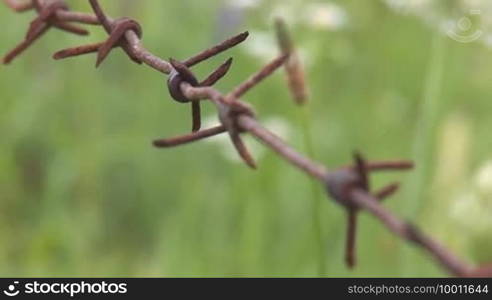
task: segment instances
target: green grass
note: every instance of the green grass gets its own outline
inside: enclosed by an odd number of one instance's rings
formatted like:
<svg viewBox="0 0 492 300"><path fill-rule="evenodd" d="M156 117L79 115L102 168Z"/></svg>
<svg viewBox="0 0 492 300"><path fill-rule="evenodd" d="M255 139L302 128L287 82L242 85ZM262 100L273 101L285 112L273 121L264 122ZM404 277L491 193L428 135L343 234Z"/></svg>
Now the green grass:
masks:
<svg viewBox="0 0 492 300"><path fill-rule="evenodd" d="M417 122L413 148L413 160L418 162L418 167L408 179L405 198L407 200L404 207L407 216L413 218L418 216L426 200L434 171L432 167L432 162L434 158L436 140L438 135L439 114L441 110L441 101L443 82L445 54L446 52L444 38L440 35L436 35L432 44L427 72L423 86L423 99L419 113L420 117ZM403 270L401 275L414 273L418 271L418 264L415 263L416 257L410 257L412 253L408 246L404 246L401 257L402 260Z"/></svg>
<svg viewBox="0 0 492 300"><path fill-rule="evenodd" d="M315 235L316 248L315 256L318 262L317 270L319 278L326 276L326 245L325 247L326 240L323 228L323 205L324 198L320 191L319 183L315 181L311 181L312 213L312 218L313 232ZM312 135L312 118L309 103L307 103L300 107L299 106L300 121L302 129L302 134L304 138L304 147L306 155L316 161L317 157L314 148L315 147Z"/></svg>
<svg viewBox="0 0 492 300"><path fill-rule="evenodd" d="M405 245L367 214L361 214L358 244L358 267L352 272L344 267L345 212L325 197L321 188L268 150L259 160L259 170L254 172L224 156L219 143L200 143L166 151L151 148L151 140L189 131L189 108L171 101L162 75L131 63L118 50L96 71L94 55L58 62L49 59L55 50L104 39L103 31L94 29L91 37L81 38L52 31L10 66L0 66L0 244L0 276L428 276L446 276L420 249ZM244 98L256 107L260 121L279 116L291 126L289 144L333 168L349 163L354 149L371 159L416 158L418 169L408 174L377 175L372 182L376 188L396 179L402 182L404 190L386 203L397 214L412 220L470 262L492 261L490 243L485 243L492 230L484 225L479 231L462 224L486 224L472 214L457 215L453 208L469 194L482 194L475 181L478 170L491 158L490 130L492 126L491 51L479 43L461 44L440 36L416 17L396 14L378 1L336 1L349 15L348 26L338 32L314 29L301 22L290 26L309 62L307 70L312 98L308 108L301 109L292 103L281 74L275 75ZM145 45L159 56L184 59L225 36L245 30L275 35L270 16L278 4L296 5L298 12L309 2L270 1L246 14L243 22L232 29L217 25L221 1L107 1L107 10L112 16L129 15L142 21ZM263 60L251 55L244 45L195 69L202 76L231 55L236 59L230 74L217 87L225 93L262 66ZM2 53L21 40L32 14L15 15L2 6L0 10L1 24L10 24L0 35ZM490 196L481 198L481 218L490 219ZM467 141L462 150L442 156L444 146L453 148L459 140ZM438 184L446 173L455 174L453 186ZM204 106L206 116L216 114L212 105ZM72 6L87 11L88 5L81 1ZM445 137L446 128L464 128ZM252 34L249 44L259 38Z"/></svg>

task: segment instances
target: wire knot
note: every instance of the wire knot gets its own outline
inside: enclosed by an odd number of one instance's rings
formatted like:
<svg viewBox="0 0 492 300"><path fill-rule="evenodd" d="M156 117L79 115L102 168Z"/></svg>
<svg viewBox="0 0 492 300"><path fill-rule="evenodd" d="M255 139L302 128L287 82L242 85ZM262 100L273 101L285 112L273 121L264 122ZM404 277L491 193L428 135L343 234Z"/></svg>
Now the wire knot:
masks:
<svg viewBox="0 0 492 300"><path fill-rule="evenodd" d="M243 128L239 126L238 121L239 117L244 115L248 116L252 118L256 118L256 115L252 107L246 103L234 100L226 102L229 105L221 105L219 109L219 119L223 125L227 128L229 132L241 133L245 132Z"/></svg>
<svg viewBox="0 0 492 300"><path fill-rule="evenodd" d="M142 28L138 22L132 19L126 17L115 20L111 25L111 29L109 33L109 38L100 46L97 59L96 66L97 67L101 64L111 51L114 47L119 47L123 48L130 58L137 63L140 64L142 63L140 59L135 56L130 49L127 41L124 37L127 31L133 31L140 39L143 35L143 31Z"/></svg>
<svg viewBox="0 0 492 300"><path fill-rule="evenodd" d="M31 23L23 41L3 57L2 61L4 64L8 64L14 60L18 56L27 49L38 39L47 32L50 28L55 27L66 32L78 35L87 35L90 33L83 28L72 24L71 23L58 20L57 16L57 12L61 10L68 11L69 9L68 5L63 0L54 0L45 4L40 1L32 1L31 4L20 8L21 9L25 8L30 9L35 8L38 14L35 19ZM15 5L13 8L16 9Z"/></svg>
<svg viewBox="0 0 492 300"><path fill-rule="evenodd" d="M62 10L66 11L70 9L69 8L65 1L61 0L57 0L45 6L37 6L37 10L39 14L37 18L31 22L30 26L25 38L27 41L33 38L44 24L48 24L53 25L56 23L56 15L57 11Z"/></svg>
<svg viewBox="0 0 492 300"><path fill-rule="evenodd" d="M135 20L127 17L123 17L123 18L116 19L111 26L111 34L115 34L119 32L121 32L121 34L119 34L121 41L121 35L125 33L130 30L135 32L140 39L143 35L143 31L141 25Z"/></svg>
<svg viewBox="0 0 492 300"><path fill-rule="evenodd" d="M335 202L343 206L347 212L347 228L346 245L345 260L348 267L353 268L356 263L356 253L357 217L360 207L355 202L352 196L352 191L357 190L361 190L368 194L371 194L369 178L369 172L381 170L406 170L413 167L413 163L405 161L385 162L367 162L360 154L356 153L354 156L355 164L327 174L325 180L326 189L328 193ZM398 184L394 183L385 187L373 195L375 199L381 201L395 193L400 188ZM415 240L418 236L418 233L415 234Z"/></svg>
<svg viewBox="0 0 492 300"><path fill-rule="evenodd" d="M255 119L255 114L251 106L243 102L235 100L229 100L224 103L218 103L219 120L227 131L236 150L245 163L251 168L256 169L257 167L254 159L242 139L241 134L246 131L240 126L239 122L240 116L248 116Z"/></svg>
<svg viewBox="0 0 492 300"><path fill-rule="evenodd" d="M356 210L357 206L352 202L350 195L351 191L355 189L360 189L369 193L369 188L368 167L366 162L360 154L355 154L354 157L355 163L355 167L343 168L336 171L328 173L326 179L326 187L329 194L336 202L350 210Z"/></svg>
<svg viewBox="0 0 492 300"><path fill-rule="evenodd" d="M184 64L176 60L171 58L170 62L173 68L168 78L167 83L170 95L176 101L182 103L188 103L193 100L187 98L182 91L181 87L182 83L187 83L194 87L199 86L199 81L190 69Z"/></svg>
<svg viewBox="0 0 492 300"><path fill-rule="evenodd" d="M334 172L328 173L326 177L326 188L328 193L334 201L348 209L357 209L356 205L351 201L350 194L351 191L358 188L363 188L361 178L358 173L351 169L342 169Z"/></svg>
<svg viewBox="0 0 492 300"><path fill-rule="evenodd" d="M63 0L52 0L50 3L45 6L40 8L40 16L43 15L48 16L47 18L53 17L57 10L69 10L69 7L67 3Z"/></svg>

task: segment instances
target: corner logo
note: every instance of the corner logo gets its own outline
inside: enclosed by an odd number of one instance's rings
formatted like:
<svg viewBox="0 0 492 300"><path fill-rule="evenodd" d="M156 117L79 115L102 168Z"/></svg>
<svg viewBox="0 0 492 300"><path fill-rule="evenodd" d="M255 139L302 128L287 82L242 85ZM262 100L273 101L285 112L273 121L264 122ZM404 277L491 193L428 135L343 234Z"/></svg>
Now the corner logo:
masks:
<svg viewBox="0 0 492 300"><path fill-rule="evenodd" d="M469 15L471 16L465 16L456 22L452 28L447 31L448 36L458 42L465 43L470 43L475 41L482 37L484 33L483 31L475 27L471 17L476 16L481 16L481 10L470 10Z"/></svg>
<svg viewBox="0 0 492 300"><path fill-rule="evenodd" d="M17 281L15 281L14 284L9 285L7 290L3 290L4 294L10 297L18 296L17 295L21 292L17 290L16 289L16 285L20 283Z"/></svg>

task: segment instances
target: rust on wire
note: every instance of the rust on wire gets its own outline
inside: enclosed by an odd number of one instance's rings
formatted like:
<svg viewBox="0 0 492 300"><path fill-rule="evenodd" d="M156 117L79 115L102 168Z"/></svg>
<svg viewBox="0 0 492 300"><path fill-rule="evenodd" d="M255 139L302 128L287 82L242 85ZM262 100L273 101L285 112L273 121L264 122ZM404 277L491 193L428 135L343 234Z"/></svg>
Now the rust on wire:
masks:
<svg viewBox="0 0 492 300"><path fill-rule="evenodd" d="M229 71L231 67L233 62L233 58L229 58L228 60L221 65L207 77L207 78L200 82L199 86L206 87L215 85L215 84L225 76L226 76Z"/></svg>
<svg viewBox="0 0 492 300"><path fill-rule="evenodd" d="M492 264L490 264L486 265L480 266L475 269L471 271L467 274L467 277L475 278L479 277L480 278L492 278Z"/></svg>
<svg viewBox="0 0 492 300"><path fill-rule="evenodd" d="M271 62L264 67L257 73L244 82L234 89L234 91L230 93L227 97L229 99L238 99L248 92L250 90L260 83L265 79L270 76L279 68L285 63L288 58L288 55L282 55Z"/></svg>
<svg viewBox="0 0 492 300"><path fill-rule="evenodd" d="M196 55L184 61L184 64L189 67L191 67L199 63L217 55L227 50L236 46L246 40L250 34L247 31L230 38L226 40L221 43L203 51Z"/></svg>
<svg viewBox="0 0 492 300"><path fill-rule="evenodd" d="M385 200L386 198L390 197L396 193L400 188L400 184L398 183L393 183L389 185L376 192L374 195L375 198L380 200L381 201Z"/></svg>
<svg viewBox="0 0 492 300"><path fill-rule="evenodd" d="M112 30L109 37L107 41L103 43L99 49L97 58L96 67L98 67L103 61L114 47L120 46L121 47L127 47L126 42L123 38L123 36L127 31L131 30L136 33L139 38L141 38L143 33L140 24L134 20L127 18L122 18L117 20L113 23ZM137 62L141 63L140 61Z"/></svg>
<svg viewBox="0 0 492 300"><path fill-rule="evenodd" d="M4 64L9 64L16 58L26 50L37 40L45 34L49 28L48 26L44 25L35 33L35 34L31 35L30 39L25 39L13 49L10 51L3 57L2 62Z"/></svg>
<svg viewBox="0 0 492 300"><path fill-rule="evenodd" d="M17 12L23 12L31 10L35 7L34 6L33 2L29 0L25 1L7 0L3 0L6 5L13 10Z"/></svg>
<svg viewBox="0 0 492 300"><path fill-rule="evenodd" d="M54 54L53 58L58 60L81 55L93 53L97 52L96 68L100 66L114 48L121 47L135 63L141 64L142 62L133 54L129 51L127 42L124 36L127 31L133 31L140 39L142 36L142 29L138 22L129 18L121 18L113 22L111 26L111 30L109 34L109 38L104 42L79 46L65 49L59 51Z"/></svg>
<svg viewBox="0 0 492 300"><path fill-rule="evenodd" d="M192 131L195 132L201 129L201 108L199 100L193 100L186 97L183 93L181 89L181 83L188 83L190 86L195 87L199 86L199 81L193 73L186 65L172 58L169 60L174 69L171 73L168 80L168 86L169 92L172 98L177 101L181 103L187 103L191 102L192 114Z"/></svg>
<svg viewBox="0 0 492 300"><path fill-rule="evenodd" d="M34 34L43 24L48 24L49 26L53 26L64 31L78 35L88 35L88 31L75 25L63 22L58 21L56 17L57 12L62 10L67 12L69 9L68 5L64 1L60 0L53 1L45 6L42 6L38 0L33 2L33 5L38 13L38 17L33 21L31 23L28 31L26 35L26 39L29 39L30 35Z"/></svg>
<svg viewBox="0 0 492 300"><path fill-rule="evenodd" d="M38 12L38 16L32 21L24 39L24 40L4 56L2 60L3 64L8 64L30 47L31 45L41 37L52 27L58 28L67 32L79 35L87 35L89 32L84 29L64 21L58 20L57 15L58 11L64 11L68 12L68 5L61 0L51 1L45 5L39 0L32 0L28 6L27 2L18 4L14 0L4 1L8 6L17 11L25 11L34 9Z"/></svg>
<svg viewBox="0 0 492 300"><path fill-rule="evenodd" d="M342 168L337 171L328 174L326 180L327 191L332 198L346 209L347 213L347 226L346 247L345 260L348 267L353 268L356 263L356 234L357 218L360 208L357 204L353 202L351 191L355 189L371 196L369 177L369 172L376 170L370 168L375 166L382 167L387 170L405 170L414 167L412 163L403 161L389 162L367 162L360 153L354 153L354 160L355 162L353 166ZM399 189L399 183L392 183L374 194L374 198L381 201L392 195Z"/></svg>
<svg viewBox="0 0 492 300"><path fill-rule="evenodd" d="M142 62L131 50L127 40L123 36L126 32L131 31L140 39L142 36L142 29L138 22L128 18L121 18L113 21L108 18L104 12L98 1L90 0L89 1L99 21L109 36L108 40L103 45L105 46L99 49L96 65L97 68L115 45L119 46L128 56L131 60L140 65Z"/></svg>
<svg viewBox="0 0 492 300"><path fill-rule="evenodd" d="M221 104L218 106L219 114L219 118L222 124L227 130L232 143L240 156L246 164L248 166L253 169L257 168L256 162L243 141L240 135L245 132L238 123L238 118L241 116L247 116L253 119L255 118L255 114L252 108L248 104L234 100L225 102L228 104Z"/></svg>
<svg viewBox="0 0 492 300"><path fill-rule="evenodd" d="M222 125L220 125L215 127L208 129L203 130L186 135L180 136L179 137L156 140L153 143L155 147L162 148L166 148L179 146L187 144L211 137L227 132L227 129Z"/></svg>
<svg viewBox="0 0 492 300"><path fill-rule="evenodd" d="M230 58L221 65L204 80L200 83L189 68L203 61L231 48L245 40L248 35L247 33L242 33L224 41L219 44L188 59L184 62L180 62L174 59L169 60L173 68L170 74L167 82L169 91L172 98L178 102L183 103L191 103L192 111L192 131L195 132L201 129L201 106L199 100L191 99L185 96L182 90L182 84L186 83L193 87L209 87L214 85L228 73L234 59Z"/></svg>
<svg viewBox="0 0 492 300"><path fill-rule="evenodd" d="M330 197L347 211L347 235L345 259L349 267L355 266L357 214L363 211L370 214L377 219L390 231L402 239L417 245L453 276L491 276L491 265L474 266L464 262L457 256L434 239L420 231L414 224L402 220L382 205L381 201L395 194L399 188L399 183L393 183L374 193L370 191L369 173L380 171L402 171L411 169L415 166L410 161L367 161L359 154L354 155L355 164L332 170L304 156L258 122L252 107L238 99L243 95L273 73L278 67L285 65L289 87L297 103L302 104L307 101L308 93L304 72L304 68L284 22L278 19L276 23L277 33L282 55L263 68L251 78L234 89L227 97L212 86L227 74L232 64L232 59L228 59L200 83L189 68L242 43L249 36L248 32L244 32L201 52L182 62L175 60L167 61L153 54L141 44L142 29L136 21L127 18L113 19L106 15L97 0L88 0L95 15L69 11L67 6L58 0L44 1L36 0L21 2L13 0L3 0L9 7L20 12L35 8L39 15L32 23L26 38L3 58L3 63L9 63L30 46L53 26L74 33L84 33L76 29L71 23L78 23L102 26L110 37L104 42L66 49L53 54L56 60L91 53L98 53L97 66L101 63L114 48L119 47L125 51L130 59L138 63L144 63L155 70L169 75L168 86L171 97L176 101L193 104L193 133L171 138L154 141L154 146L161 148L174 147L198 141L224 133L228 133L239 155L249 167L256 168L256 164L241 136L248 133L276 153L290 164L324 185ZM216 106L221 125L211 128L199 131L201 117L199 103L203 100L208 100Z"/></svg>
<svg viewBox="0 0 492 300"><path fill-rule="evenodd" d="M97 53L101 47L104 43L95 43L93 44L89 44L71 48L69 48L56 52L53 56L54 59L59 60L72 57L93 53Z"/></svg>

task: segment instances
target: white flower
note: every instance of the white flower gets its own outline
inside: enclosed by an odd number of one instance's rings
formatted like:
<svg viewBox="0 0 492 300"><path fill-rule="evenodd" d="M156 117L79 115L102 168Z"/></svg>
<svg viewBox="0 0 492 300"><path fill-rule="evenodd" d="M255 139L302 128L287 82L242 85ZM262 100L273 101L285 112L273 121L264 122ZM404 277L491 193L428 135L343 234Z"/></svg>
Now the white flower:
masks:
<svg viewBox="0 0 492 300"><path fill-rule="evenodd" d="M290 25L295 25L298 23L299 19L299 12L296 5L287 3L283 3L283 4L275 6L272 10L268 17L267 22L271 23L274 19L280 18Z"/></svg>
<svg viewBox="0 0 492 300"><path fill-rule="evenodd" d="M447 1L437 0L385 0L385 3L393 10L398 13L408 15L413 15L422 20L422 22L434 30L446 35L459 42L468 43L478 41L488 46L492 45L490 34L492 33L492 0L460 0L453 3L453 10L446 9L446 5L442 5Z"/></svg>
<svg viewBox="0 0 492 300"><path fill-rule="evenodd" d="M229 6L241 9L245 9L252 8L259 6L261 4L261 0L229 0L228 2Z"/></svg>
<svg viewBox="0 0 492 300"><path fill-rule="evenodd" d="M469 233L479 235L492 231L492 161L488 161L475 173L473 187L467 190L457 197L450 209L450 212L456 224L461 226Z"/></svg>
<svg viewBox="0 0 492 300"><path fill-rule="evenodd" d="M323 29L335 31L335 30L339 30L344 27L347 23L347 14L345 10L341 7L333 3L315 3L307 5L304 15L304 18L306 23L314 28L319 29Z"/></svg>
<svg viewBox="0 0 492 300"><path fill-rule="evenodd" d="M280 54L280 49L274 33L269 31L251 31L250 34L251 38L240 48L248 54L253 56L259 59L263 63L267 63L271 61ZM312 61L310 53L306 48L296 44L297 52L302 62L307 69L312 65Z"/></svg>
<svg viewBox="0 0 492 300"><path fill-rule="evenodd" d="M433 0L410 0L412 1L406 0L386 0L386 2L390 8L402 14L416 13L423 12L429 9L436 2Z"/></svg>
<svg viewBox="0 0 492 300"><path fill-rule="evenodd" d="M277 42L275 34L273 32L257 31L251 31L250 34L251 38L241 48L249 54L260 59L265 62L269 61L278 55L280 50Z"/></svg>
<svg viewBox="0 0 492 300"><path fill-rule="evenodd" d="M483 194L491 196L491 202L492 200L492 161L488 161L483 165L477 173L475 177L475 183L476 187L481 194Z"/></svg>
<svg viewBox="0 0 492 300"><path fill-rule="evenodd" d="M462 227L471 234L481 235L483 232L492 232L492 206L490 202L490 198L487 200L488 204L479 196L472 192L470 193L466 193L460 196L451 208L450 213L456 224Z"/></svg>

